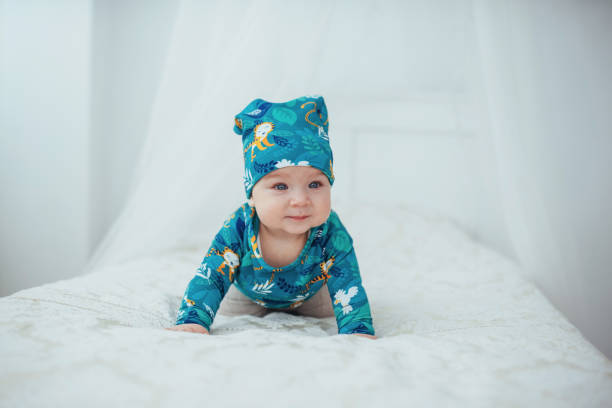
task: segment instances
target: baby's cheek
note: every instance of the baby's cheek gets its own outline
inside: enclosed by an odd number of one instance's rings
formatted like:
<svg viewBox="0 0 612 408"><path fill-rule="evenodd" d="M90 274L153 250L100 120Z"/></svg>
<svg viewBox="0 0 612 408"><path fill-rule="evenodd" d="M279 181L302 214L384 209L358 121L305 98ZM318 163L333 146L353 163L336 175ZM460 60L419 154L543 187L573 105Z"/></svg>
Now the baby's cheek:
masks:
<svg viewBox="0 0 612 408"><path fill-rule="evenodd" d="M272 208L267 208L265 212L258 213L259 218L261 223L266 226L275 226L278 222L278 218L279 218L277 214L280 214Z"/></svg>
<svg viewBox="0 0 612 408"><path fill-rule="evenodd" d="M322 216L324 218L324 222L329 217L331 210L331 200L328 198L321 203L320 209Z"/></svg>

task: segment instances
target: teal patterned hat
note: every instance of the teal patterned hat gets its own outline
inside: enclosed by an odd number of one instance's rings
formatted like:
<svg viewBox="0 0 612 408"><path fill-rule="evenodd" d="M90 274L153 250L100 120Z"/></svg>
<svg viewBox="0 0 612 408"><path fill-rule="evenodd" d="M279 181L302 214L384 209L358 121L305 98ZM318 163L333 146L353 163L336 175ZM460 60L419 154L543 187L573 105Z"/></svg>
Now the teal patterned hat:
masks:
<svg viewBox="0 0 612 408"><path fill-rule="evenodd" d="M328 118L327 109L323 97L314 95L301 97L284 103L273 103L260 99L253 100L235 117L234 132L242 136L245 171L244 182L247 198L251 197L252 187L266 174L277 169L289 166L310 166L319 169L328 177L331 185L334 181L333 168L333 158L328 135Z"/></svg>

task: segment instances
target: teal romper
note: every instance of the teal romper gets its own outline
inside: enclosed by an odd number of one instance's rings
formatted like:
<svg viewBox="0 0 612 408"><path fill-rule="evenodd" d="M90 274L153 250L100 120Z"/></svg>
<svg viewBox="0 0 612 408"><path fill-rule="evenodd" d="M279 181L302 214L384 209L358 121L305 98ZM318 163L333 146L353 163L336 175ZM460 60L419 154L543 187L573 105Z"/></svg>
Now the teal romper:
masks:
<svg viewBox="0 0 612 408"><path fill-rule="evenodd" d="M311 297L327 283L333 306L339 334L361 333L375 335L368 300L362 284L358 265L351 238L333 210L324 224L311 228L306 244L297 259L288 266L274 268L266 264L258 247L259 219L254 208L245 203L230 216L216 236L194 277L189 283L179 309L176 324L196 323L209 330L221 302L232 283L246 296L260 305L271 309L296 308Z"/></svg>

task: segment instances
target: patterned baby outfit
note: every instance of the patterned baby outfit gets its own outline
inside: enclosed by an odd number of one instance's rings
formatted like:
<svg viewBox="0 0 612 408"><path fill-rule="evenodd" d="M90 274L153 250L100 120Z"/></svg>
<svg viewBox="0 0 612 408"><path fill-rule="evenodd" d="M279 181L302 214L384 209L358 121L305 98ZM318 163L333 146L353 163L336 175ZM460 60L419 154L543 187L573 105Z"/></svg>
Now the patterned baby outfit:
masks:
<svg viewBox="0 0 612 408"><path fill-rule="evenodd" d="M259 248L259 219L254 208L246 202L228 218L219 232L186 290L179 310L176 324L195 323L209 329L221 302L232 283L247 297L264 307L274 309L295 308L311 297L326 283L332 300L339 334L361 333L375 335L368 300L362 284L357 261L351 238L333 210L325 223L310 229L306 244L297 259L288 266L274 268L266 264Z"/></svg>

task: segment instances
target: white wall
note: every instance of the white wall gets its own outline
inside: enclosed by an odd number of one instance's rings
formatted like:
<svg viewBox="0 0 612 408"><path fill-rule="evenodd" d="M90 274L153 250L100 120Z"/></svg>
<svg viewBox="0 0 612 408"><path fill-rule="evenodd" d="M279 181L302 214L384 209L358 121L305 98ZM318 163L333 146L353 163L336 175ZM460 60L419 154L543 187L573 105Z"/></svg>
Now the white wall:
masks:
<svg viewBox="0 0 612 408"><path fill-rule="evenodd" d="M90 228L90 59L91 1L61 2L4 0L0 4L0 251L0 295L6 295L19 289L77 275L88 258L91 249Z"/></svg>
<svg viewBox="0 0 612 408"><path fill-rule="evenodd" d="M161 74L178 2L132 0L127 2L65 0L57 2L0 0L0 135L2 143L0 152L0 297L21 289L78 275L125 202L138 154L147 131L149 116Z"/></svg>

